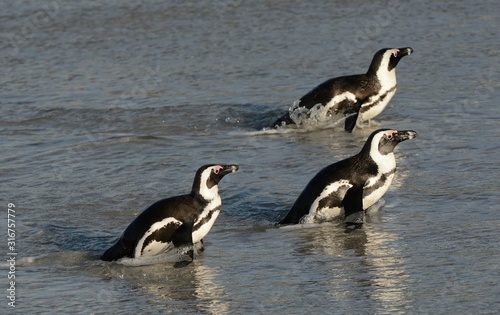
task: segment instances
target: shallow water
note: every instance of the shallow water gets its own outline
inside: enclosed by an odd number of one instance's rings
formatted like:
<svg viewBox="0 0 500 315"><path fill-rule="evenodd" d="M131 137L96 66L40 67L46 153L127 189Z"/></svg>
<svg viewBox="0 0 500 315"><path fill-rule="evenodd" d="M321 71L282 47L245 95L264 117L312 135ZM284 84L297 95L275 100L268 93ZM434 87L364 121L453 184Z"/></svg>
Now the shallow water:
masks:
<svg viewBox="0 0 500 315"><path fill-rule="evenodd" d="M0 133L3 210L0 233L7 254L7 204L16 204L16 309L7 306L8 298L2 298L8 312L39 313L127 314L134 313L226 314L462 313L491 314L500 310L500 249L498 245L500 182L499 38L500 4L496 1L437 3L433 1L414 2L326 1L245 2L236 0L205 3L173 3L162 1L110 1L105 4L83 1L20 2L0 5L2 85ZM398 172L379 212L370 214L363 228L348 235L336 224L275 228L272 224L284 215L311 177L324 166L357 153L373 128L350 134L334 130L262 132L298 98L329 77L365 72L375 51L383 47L412 47L416 52L398 63L398 91L386 110L376 119L384 127L416 130L420 136L397 146ZM223 210L205 241L205 249L190 266L176 270L168 264L134 267L100 262L96 258L108 247L139 212L158 199L189 191L197 167L211 162L240 164L240 170L220 182ZM8 256L1 265L1 283L8 295Z"/></svg>

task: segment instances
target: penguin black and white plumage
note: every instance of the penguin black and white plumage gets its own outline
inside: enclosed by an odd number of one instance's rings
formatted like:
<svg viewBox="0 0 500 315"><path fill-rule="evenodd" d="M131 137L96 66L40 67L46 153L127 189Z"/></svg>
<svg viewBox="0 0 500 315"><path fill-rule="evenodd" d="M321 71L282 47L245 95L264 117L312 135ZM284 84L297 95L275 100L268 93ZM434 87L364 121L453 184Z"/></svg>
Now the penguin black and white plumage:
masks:
<svg viewBox="0 0 500 315"><path fill-rule="evenodd" d="M363 222L364 211L374 204L386 193L393 179L396 169L396 163L393 151L398 143L417 137L417 132L409 130L401 131L386 129L382 129L372 132L359 154L327 166L314 176L299 196L289 212L278 224L318 223L333 220L344 215L346 226L360 227Z"/></svg>
<svg viewBox="0 0 500 315"><path fill-rule="evenodd" d="M156 202L141 213L125 230L115 245L108 249L99 259L106 261L113 261L125 257L133 258L158 255L166 252L174 248L186 247L186 251L192 260L194 255L193 246L202 240L207 234L213 225L221 209L221 198L218 191L218 183L226 175L238 170L238 165L204 165L196 173L191 193L164 199Z"/></svg>
<svg viewBox="0 0 500 315"><path fill-rule="evenodd" d="M303 123L304 120L310 119L313 110L323 113L320 117L329 120L323 117L347 117L345 121L345 130L351 132L356 126L360 128L382 112L396 92L397 84L395 68L402 57L412 54L413 48L408 47L404 48L387 48L379 50L374 56L368 70L365 74L352 75L333 78L326 81L316 87L291 106L288 113L279 118L273 125L273 127Z"/></svg>

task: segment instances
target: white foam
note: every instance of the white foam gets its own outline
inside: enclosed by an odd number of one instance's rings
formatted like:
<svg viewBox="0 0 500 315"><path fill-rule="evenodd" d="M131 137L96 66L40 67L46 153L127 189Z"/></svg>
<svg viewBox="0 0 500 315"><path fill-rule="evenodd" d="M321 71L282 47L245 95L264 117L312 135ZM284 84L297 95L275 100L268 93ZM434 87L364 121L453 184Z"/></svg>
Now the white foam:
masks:
<svg viewBox="0 0 500 315"><path fill-rule="evenodd" d="M315 223L309 222L305 222L305 223L289 225L283 225L278 227L279 229L288 230L292 230L305 229L322 227L331 226L336 226L339 224L337 223L331 222Z"/></svg>
<svg viewBox="0 0 500 315"><path fill-rule="evenodd" d="M18 259L17 255L16 258L16 265L17 267L22 266L27 266L35 264L36 261L41 258L45 257L47 255L42 255L40 256L35 256L25 257ZM5 261L1 261L0 264L0 269L7 269L10 267L10 263ZM11 257L7 256L7 260L8 259Z"/></svg>
<svg viewBox="0 0 500 315"><path fill-rule="evenodd" d="M307 133L311 131L329 129L336 129L343 130L345 119L353 115L344 116L335 120L331 121L327 121L322 123L313 121L309 121L299 126L295 125L288 125L275 128L273 127L263 128L262 130L252 131L243 131L229 132L229 135L234 136L248 136L252 137L259 136L268 136L277 135L292 134Z"/></svg>
<svg viewBox="0 0 500 315"><path fill-rule="evenodd" d="M180 261L191 261L191 258L187 255L183 253L179 253L178 251L174 250L163 254L152 256L145 256L134 258L129 258L127 257L117 260L117 263L122 265L129 266L144 266L160 264L169 263L174 263Z"/></svg>
<svg viewBox="0 0 500 315"><path fill-rule="evenodd" d="M279 135L283 134L300 133L306 133L307 131L308 130L298 128L294 125L290 125L290 126L274 128L263 128L262 130L252 131L244 131L230 132L229 135L234 136L256 136Z"/></svg>
<svg viewBox="0 0 500 315"><path fill-rule="evenodd" d="M372 205L367 209L364 211L369 214L371 213L375 213L380 211L380 209L387 203L382 199L380 199Z"/></svg>
<svg viewBox="0 0 500 315"><path fill-rule="evenodd" d="M350 115L346 116L341 113L336 114L330 110L332 106L324 106L321 104L317 104L311 108L301 107L299 101L295 101L289 109L290 118L294 121L297 126L310 130L324 129L329 128L333 128L344 122L347 117L354 115L354 113Z"/></svg>

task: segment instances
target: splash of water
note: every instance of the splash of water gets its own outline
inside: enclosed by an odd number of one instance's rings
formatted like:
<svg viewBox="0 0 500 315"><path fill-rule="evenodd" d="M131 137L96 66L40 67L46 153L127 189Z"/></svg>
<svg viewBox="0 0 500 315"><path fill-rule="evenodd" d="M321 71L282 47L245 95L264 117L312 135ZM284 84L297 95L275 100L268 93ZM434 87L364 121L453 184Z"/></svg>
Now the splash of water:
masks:
<svg viewBox="0 0 500 315"><path fill-rule="evenodd" d="M344 115L345 114L331 110L331 107L323 105L319 103L311 108L300 106L300 99L291 105L289 109L289 115L296 125L302 128L309 129L317 129L334 128L340 125L343 126L345 119L355 114Z"/></svg>
<svg viewBox="0 0 500 315"><path fill-rule="evenodd" d="M126 257L118 260L117 263L122 265L129 266L133 266L135 267L140 266L144 266L160 264L169 263L175 263L181 261L189 261L191 260L189 256L184 254L180 254L175 252L167 252L167 253L159 255L143 257L131 258Z"/></svg>

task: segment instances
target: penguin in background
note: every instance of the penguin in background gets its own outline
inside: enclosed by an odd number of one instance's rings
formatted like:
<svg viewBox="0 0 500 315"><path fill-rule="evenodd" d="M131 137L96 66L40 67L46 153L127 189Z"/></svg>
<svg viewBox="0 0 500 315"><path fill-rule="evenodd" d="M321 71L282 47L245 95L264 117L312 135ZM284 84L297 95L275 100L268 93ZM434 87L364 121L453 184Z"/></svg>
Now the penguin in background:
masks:
<svg viewBox="0 0 500 315"><path fill-rule="evenodd" d="M124 257L133 258L158 255L176 248L185 248L191 261L175 264L179 267L190 263L194 258L193 246L202 247L203 240L213 225L221 210L221 198L218 191L218 184L225 175L235 172L240 168L236 165L206 165L199 168L195 176L191 192L188 194L167 198L156 202L143 211L125 230L115 245L111 246L99 259L106 261L114 261Z"/></svg>
<svg viewBox="0 0 500 315"><path fill-rule="evenodd" d="M396 163L393 151L400 142L415 138L417 133L411 130L403 130L379 129L372 133L359 153L351 157L325 167L313 177L299 196L288 213L278 224L282 225L286 224L317 223L333 220L343 216L346 228L351 230L362 227L364 216L364 211L381 199L390 186L396 170Z"/></svg>
<svg viewBox="0 0 500 315"><path fill-rule="evenodd" d="M331 117L346 116L344 129L350 133L355 127L363 128L365 124L370 124L370 120L382 112L396 92L397 84L395 68L402 58L413 53L413 49L409 47L404 48L385 48L378 51L374 56L367 72L362 74L343 76L330 79L320 84L305 95L297 102L292 105L287 113L274 122L273 127L301 124L305 120L309 119L313 110L323 112L322 116Z"/></svg>

